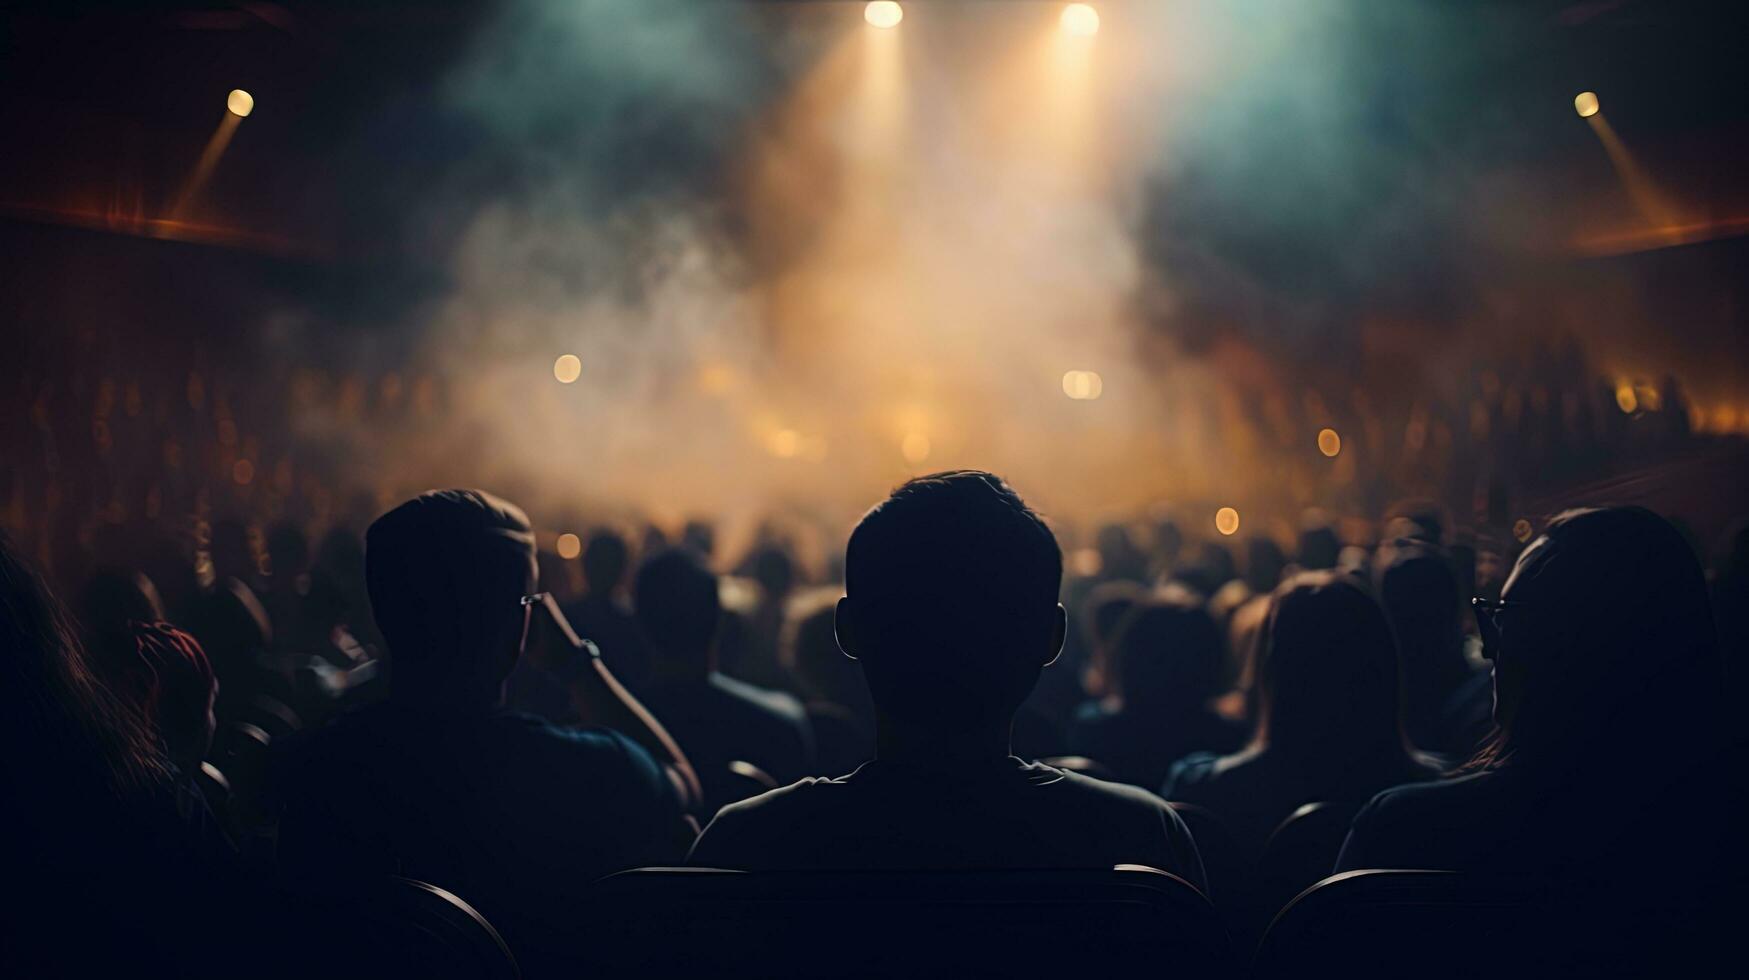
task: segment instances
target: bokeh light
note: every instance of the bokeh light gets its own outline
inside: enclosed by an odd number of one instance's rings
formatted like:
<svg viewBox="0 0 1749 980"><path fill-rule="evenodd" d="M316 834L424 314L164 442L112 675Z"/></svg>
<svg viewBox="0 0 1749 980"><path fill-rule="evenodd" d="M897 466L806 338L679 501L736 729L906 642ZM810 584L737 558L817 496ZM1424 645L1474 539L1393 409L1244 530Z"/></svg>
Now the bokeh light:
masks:
<svg viewBox="0 0 1749 980"><path fill-rule="evenodd" d="M866 5L864 14L866 22L875 27L884 29L897 26L903 18L903 11L899 3L889 0L875 0Z"/></svg>
<svg viewBox="0 0 1749 980"><path fill-rule="evenodd" d="M563 384L570 384L574 382L580 377L581 369L581 359L574 354L564 354L557 358L554 363L553 372L556 379Z"/></svg>
<svg viewBox="0 0 1749 980"><path fill-rule="evenodd" d="M1578 94L1574 100L1574 107L1580 117L1588 118L1597 114L1601 108L1597 95L1589 90Z"/></svg>
<svg viewBox="0 0 1749 980"><path fill-rule="evenodd" d="M798 432L792 429L783 429L772 434L768 441L768 448L772 455L782 458L794 458L801 449L802 439Z"/></svg>
<svg viewBox="0 0 1749 980"><path fill-rule="evenodd" d="M1616 388L1616 402L1621 411L1628 414L1635 412L1638 407L1638 400L1633 385L1623 383Z"/></svg>
<svg viewBox="0 0 1749 980"><path fill-rule="evenodd" d="M1512 530L1513 536L1518 542L1523 543L1528 541L1532 535L1533 528L1530 522L1526 519L1519 519L1514 524Z"/></svg>
<svg viewBox="0 0 1749 980"><path fill-rule="evenodd" d="M567 532L559 535L555 545L558 556L563 559L568 560L575 559L580 555L582 548L580 537L576 533Z"/></svg>
<svg viewBox="0 0 1749 980"><path fill-rule="evenodd" d="M248 459L244 458L236 461L232 467L232 478L238 485L247 486L254 480L255 470L253 463Z"/></svg>
<svg viewBox="0 0 1749 980"><path fill-rule="evenodd" d="M929 457L931 450L931 441L925 433L914 431L904 436L900 446L903 456L909 463L916 464L923 462Z"/></svg>
<svg viewBox="0 0 1749 980"><path fill-rule="evenodd" d="M1099 13L1091 5L1084 3L1070 3L1064 9L1060 17L1060 25L1063 31L1074 36L1088 37L1097 33L1100 25Z"/></svg>
<svg viewBox="0 0 1749 980"><path fill-rule="evenodd" d="M1095 372L1083 370L1072 370L1065 373L1062 378L1062 388L1065 395L1074 400L1095 400L1102 394L1103 384L1101 376Z"/></svg>
<svg viewBox="0 0 1749 980"><path fill-rule="evenodd" d="M226 104L229 112L239 117L246 117L250 115L254 106L254 100L251 94L241 89L234 89L228 93Z"/></svg>
<svg viewBox="0 0 1749 980"><path fill-rule="evenodd" d="M1327 457L1334 457L1339 454L1341 447L1341 440L1339 435L1334 429L1324 428L1318 433L1317 444L1320 452Z"/></svg>
<svg viewBox="0 0 1749 980"><path fill-rule="evenodd" d="M1223 535L1231 536L1237 532L1240 522L1240 516L1237 510L1231 507L1222 507L1215 513L1215 524L1217 531Z"/></svg>

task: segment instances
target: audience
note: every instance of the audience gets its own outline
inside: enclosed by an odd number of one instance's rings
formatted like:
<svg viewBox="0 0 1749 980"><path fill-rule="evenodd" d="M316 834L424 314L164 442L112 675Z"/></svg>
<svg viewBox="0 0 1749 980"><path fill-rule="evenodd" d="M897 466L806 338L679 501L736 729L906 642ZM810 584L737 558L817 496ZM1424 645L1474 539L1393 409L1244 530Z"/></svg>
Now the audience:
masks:
<svg viewBox="0 0 1749 980"><path fill-rule="evenodd" d="M562 607L567 618L578 633L596 643L606 664L618 679L634 692L641 692L651 681L651 666L646 644L624 594L625 581L631 564L630 546L617 531L602 529L592 534L582 550L581 563L585 592L581 598Z"/></svg>
<svg viewBox="0 0 1749 980"><path fill-rule="evenodd" d="M1220 634L1212 618L1193 597L1182 593L1174 597L1157 599L1132 610L1117 630L1113 696L1081 706L1071 731L1070 751L1100 762L1117 780L1145 787L1160 787L1174 762L1199 750L1223 753L1235 750L1245 741L1245 727L1214 712L1211 702L1220 691L1223 656Z"/></svg>
<svg viewBox="0 0 1749 980"><path fill-rule="evenodd" d="M1067 618L1057 601L1063 562L1053 534L1012 489L992 474L962 470L913 479L868 513L851 535L846 557L846 595L838 604L836 624L840 644L861 663L877 715L876 758L850 774L834 778L811 778L723 809L700 836L689 859L692 864L734 868L899 868L1106 867L1127 862L1151 865L1203 884L1202 864L1184 823L1161 800L1142 790L1099 781L1017 758L1008 749L1015 712L1063 644Z"/></svg>
<svg viewBox="0 0 1749 980"><path fill-rule="evenodd" d="M1393 557L1379 575L1379 596L1399 645L1403 675L1405 727L1412 743L1423 750L1456 761L1467 757L1491 728L1487 673L1470 663L1465 653L1466 641L1458 580L1446 556L1421 547L1392 550Z"/></svg>
<svg viewBox="0 0 1749 980"><path fill-rule="evenodd" d="M679 742L695 766L704 790L707 813L745 796L746 776L737 774L734 763L749 764L776 781L788 782L806 774L813 766L813 741L802 704L786 693L767 690L730 677L716 669L714 651L721 615L717 578L689 551L673 548L649 558L638 571L634 591L635 612L652 654L652 676L645 700Z"/></svg>
<svg viewBox="0 0 1749 980"><path fill-rule="evenodd" d="M1382 788L1438 777L1437 766L1414 750L1403 731L1397 648L1384 612L1360 584L1335 572L1304 573L1284 583L1276 592L1259 647L1257 728L1249 746L1234 754L1199 753L1175 764L1162 792L1168 799L1204 806L1220 817L1241 848L1253 856L1261 852L1271 832L1300 806L1318 801L1356 809Z"/></svg>
<svg viewBox="0 0 1749 980"><path fill-rule="evenodd" d="M554 639L568 631L551 599L537 593L533 533L517 507L480 491L448 490L424 494L383 515L366 534L365 567L371 606L395 664L387 700L288 743L280 761L280 866L313 887L373 874L404 874L463 894L509 936L527 930L572 898L578 885L617 869L679 861L692 834L683 815L691 782L684 757L598 661ZM536 650L570 684L580 718L615 729L565 730L501 707L504 680L531 640Z"/></svg>

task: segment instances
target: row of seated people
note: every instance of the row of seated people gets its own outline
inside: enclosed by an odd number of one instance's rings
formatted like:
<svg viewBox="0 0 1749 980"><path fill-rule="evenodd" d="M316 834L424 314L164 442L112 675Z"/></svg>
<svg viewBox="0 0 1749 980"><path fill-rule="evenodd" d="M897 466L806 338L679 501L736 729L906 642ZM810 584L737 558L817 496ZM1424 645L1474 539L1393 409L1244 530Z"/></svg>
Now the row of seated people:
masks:
<svg viewBox="0 0 1749 980"><path fill-rule="evenodd" d="M1061 556L1050 529L997 477L967 470L911 480L863 518L848 543L844 595L832 613L836 645L859 666L877 717L874 757L845 776L808 778L717 810L727 772L711 732L688 729L725 695L750 700L709 668L717 583L697 561L677 552L650 561L639 575L640 617L657 665L646 704L630 694L539 585L532 529L517 507L474 490L427 493L379 518L366 537L365 570L372 610L394 665L386 700L275 746L272 793L280 806L275 874L265 885L235 867L206 831L195 771L212 736L213 680L196 643L161 625L134 629L143 669L133 681L99 677L44 587L9 550L5 560L14 743L59 746L15 765L15 784L41 787L44 806L26 809L24 879L51 895L69 867L106 882L144 874L243 947L304 912L252 916L234 894L330 896L389 873L414 877L467 897L530 964L552 965L555 947L576 944L578 899L592 881L625 868L681 864L760 871L1155 867L1217 897L1223 891L1182 812L1146 790L1019 758L1010 751L1014 716L1065 643ZM1643 509L1616 508L1563 514L1522 557L1499 602L1477 608L1494 677L1495 736L1452 777L1411 746L1401 722L1399 665L1390 622L1364 586L1332 572L1293 578L1273 595L1256 657L1257 731L1231 753L1190 757L1170 768L1165 793L1207 811L1253 856L1279 820L1310 800L1357 812L1332 869L1410 867L1544 876L1579 885L1627 872L1702 889L1737 871L1727 831L1739 802L1720 736L1719 668L1704 580L1688 547L1669 525ZM562 688L577 724L565 727L504 708L505 681L524 657ZM173 901L127 921L128 939L188 971ZM1128 633L1183 610L1164 601L1135 610ZM65 936L46 902L34 937ZM127 910L97 906L85 917L113 928ZM768 740L803 739L799 725Z"/></svg>

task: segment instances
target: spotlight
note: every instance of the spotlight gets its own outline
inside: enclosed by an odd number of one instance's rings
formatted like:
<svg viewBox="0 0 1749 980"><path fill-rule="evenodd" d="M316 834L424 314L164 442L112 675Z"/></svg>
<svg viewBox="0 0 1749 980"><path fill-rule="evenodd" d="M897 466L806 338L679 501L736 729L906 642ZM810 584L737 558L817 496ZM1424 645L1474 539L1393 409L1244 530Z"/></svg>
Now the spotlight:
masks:
<svg viewBox="0 0 1749 980"><path fill-rule="evenodd" d="M228 94L226 102L228 111L239 117L246 117L250 115L254 106L254 100L250 93L241 89L234 89Z"/></svg>
<svg viewBox="0 0 1749 980"><path fill-rule="evenodd" d="M1085 3L1071 3L1064 8L1060 17L1060 28L1072 36L1090 37L1098 32L1100 25L1100 17L1095 8Z"/></svg>
<svg viewBox="0 0 1749 980"><path fill-rule="evenodd" d="M1328 457L1335 457L1340 453L1341 441L1339 435L1334 429L1324 428L1318 433L1317 444L1321 453Z"/></svg>
<svg viewBox="0 0 1749 980"><path fill-rule="evenodd" d="M1221 507L1215 515L1215 527L1223 535L1230 536L1236 533L1239 527L1240 517L1236 509L1229 507Z"/></svg>
<svg viewBox="0 0 1749 980"><path fill-rule="evenodd" d="M575 559L580 555L582 548L579 536L574 533L567 532L558 536L556 543L556 550L559 557L565 560Z"/></svg>
<svg viewBox="0 0 1749 980"><path fill-rule="evenodd" d="M931 451L931 442L927 435L918 431L914 431L907 434L901 442L901 451L905 459L912 464L918 464L927 459Z"/></svg>
<svg viewBox="0 0 1749 980"><path fill-rule="evenodd" d="M1062 379L1062 388L1066 396L1074 400L1094 400L1100 397L1103 389L1102 378L1096 372L1081 370L1073 370L1065 373Z"/></svg>
<svg viewBox="0 0 1749 980"><path fill-rule="evenodd" d="M581 369L581 360L574 354L564 354L557 358L553 367L554 376L560 383L569 384L574 382L580 377Z"/></svg>
<svg viewBox="0 0 1749 980"><path fill-rule="evenodd" d="M875 27L885 29L897 26L903 18L903 11L899 3L889 0L875 0L866 5L864 15L866 22Z"/></svg>
<svg viewBox="0 0 1749 980"><path fill-rule="evenodd" d="M1594 92L1586 91L1578 94L1574 100L1574 107L1580 117L1588 118L1597 114L1600 109L1598 97Z"/></svg>

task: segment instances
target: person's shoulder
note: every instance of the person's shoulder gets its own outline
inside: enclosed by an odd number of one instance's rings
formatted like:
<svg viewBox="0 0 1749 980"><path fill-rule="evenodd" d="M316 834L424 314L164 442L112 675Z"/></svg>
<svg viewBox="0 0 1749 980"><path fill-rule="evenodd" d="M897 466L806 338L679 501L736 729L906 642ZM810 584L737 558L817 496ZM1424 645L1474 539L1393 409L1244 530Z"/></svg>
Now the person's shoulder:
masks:
<svg viewBox="0 0 1749 980"><path fill-rule="evenodd" d="M1413 820L1424 814L1448 814L1468 801L1488 795L1498 782L1495 772L1483 771L1447 778L1408 783L1383 790L1374 796L1363 811L1374 822L1384 821Z"/></svg>
<svg viewBox="0 0 1749 980"><path fill-rule="evenodd" d="M1100 806L1137 810L1170 810L1169 805L1156 794L1138 786L1106 780L1034 762L1027 766L1028 777L1034 784L1055 786L1078 797L1077 805Z"/></svg>
<svg viewBox="0 0 1749 980"><path fill-rule="evenodd" d="M729 867L740 867L772 860L785 841L793 841L797 835L822 826L821 811L835 805L833 788L843 788L848 777L826 778L811 777L723 807L705 827L696 841L688 859L688 864Z"/></svg>
<svg viewBox="0 0 1749 980"><path fill-rule="evenodd" d="M650 753L626 736L614 730L599 727L579 728L560 726L536 716L509 711L500 713L493 721L501 732L511 738L554 755L562 756L579 764L587 764L600 769L618 769L648 780L661 780L661 767Z"/></svg>

